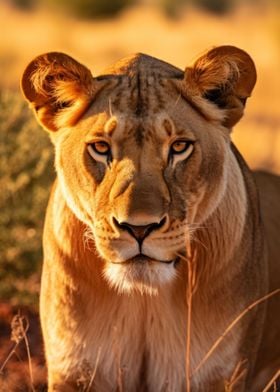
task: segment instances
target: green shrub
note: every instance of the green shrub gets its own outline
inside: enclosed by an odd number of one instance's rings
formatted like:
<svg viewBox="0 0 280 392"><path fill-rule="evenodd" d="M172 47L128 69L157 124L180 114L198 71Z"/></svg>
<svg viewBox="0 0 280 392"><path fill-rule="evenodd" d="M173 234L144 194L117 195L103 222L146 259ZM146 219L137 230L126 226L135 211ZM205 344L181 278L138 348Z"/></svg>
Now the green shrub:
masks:
<svg viewBox="0 0 280 392"><path fill-rule="evenodd" d="M236 4L236 0L160 0L160 5L162 9L166 12L168 16L175 17L180 15L181 8L187 5L192 5L195 7L199 8L218 14L223 14L231 10Z"/></svg>
<svg viewBox="0 0 280 392"><path fill-rule="evenodd" d="M24 294L24 301L32 301L25 294L33 288L25 287L24 282L30 282L33 276L39 273L42 258L41 241L44 215L51 184L54 178L53 159L53 149L46 133L40 129L27 105L19 95L10 91L5 91L0 94L0 133L1 137L0 150L0 275L0 298L7 298L14 296L18 298Z"/></svg>
<svg viewBox="0 0 280 392"><path fill-rule="evenodd" d="M172 18L180 16L181 7L186 5L190 3L190 1L188 0L161 0L160 5L166 14L168 16Z"/></svg>
<svg viewBox="0 0 280 392"><path fill-rule="evenodd" d="M43 0L45 4L54 7L62 9L78 17L88 18L101 17L108 17L114 15L123 9L127 6L132 4L136 1L132 0Z"/></svg>
<svg viewBox="0 0 280 392"><path fill-rule="evenodd" d="M229 11L233 8L235 4L235 0L195 0L195 5L202 8L207 10L208 11L219 14L223 14Z"/></svg>
<svg viewBox="0 0 280 392"><path fill-rule="evenodd" d="M12 3L19 8L28 10L33 8L35 5L36 0L12 0Z"/></svg>

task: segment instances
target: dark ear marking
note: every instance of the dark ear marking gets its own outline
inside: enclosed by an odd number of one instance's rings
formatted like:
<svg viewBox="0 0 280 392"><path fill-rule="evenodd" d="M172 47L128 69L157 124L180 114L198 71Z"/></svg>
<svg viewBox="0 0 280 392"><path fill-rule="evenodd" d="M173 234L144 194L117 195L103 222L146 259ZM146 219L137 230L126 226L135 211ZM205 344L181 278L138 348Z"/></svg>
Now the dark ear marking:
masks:
<svg viewBox="0 0 280 392"><path fill-rule="evenodd" d="M223 109L227 107L227 102L224 97L226 96L227 92L225 86L221 86L220 88L213 89L208 91L203 94L203 98L207 99L208 101L212 102L220 108ZM248 97L238 97L239 100L243 106L245 108L246 104Z"/></svg>
<svg viewBox="0 0 280 392"><path fill-rule="evenodd" d="M222 109L226 107L226 102L223 98L224 92L223 94L223 90L222 86L221 88L216 88L208 91L203 94L203 98L207 99L208 101L212 102Z"/></svg>
<svg viewBox="0 0 280 392"><path fill-rule="evenodd" d="M248 97L243 97L245 98L239 97L239 99L244 107L246 106L246 104Z"/></svg>

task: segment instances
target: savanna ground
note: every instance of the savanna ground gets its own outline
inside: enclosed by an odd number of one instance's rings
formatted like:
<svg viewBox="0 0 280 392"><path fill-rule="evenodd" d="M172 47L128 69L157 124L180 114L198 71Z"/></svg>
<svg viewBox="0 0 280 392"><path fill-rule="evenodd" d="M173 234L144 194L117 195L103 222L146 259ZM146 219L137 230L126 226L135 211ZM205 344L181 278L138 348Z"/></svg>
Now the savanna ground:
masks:
<svg viewBox="0 0 280 392"><path fill-rule="evenodd" d="M0 391L45 391L45 369L37 313L41 263L41 238L44 213L51 184L54 177L52 148L46 135L38 126L19 93L19 80L24 67L34 56L47 51L64 51L88 66L96 75L105 67L126 55L135 52L143 52L162 59L183 69L205 50L217 45L230 44L243 48L250 53L256 63L258 74L258 83L248 104L245 117L235 129L232 137L252 168L268 169L280 174L280 117L279 106L280 74L280 8L274 3L258 2L258 7L243 2L233 11L222 16L189 7L182 10L176 18L170 18L157 7L147 4L126 9L112 19L80 20L45 9L19 10L3 0L0 4L0 132L1 137L0 150L0 339ZM14 318L12 340L11 335L11 324L13 317L19 313L27 318ZM29 349L32 365L28 360ZM26 319L29 324L27 331Z"/></svg>

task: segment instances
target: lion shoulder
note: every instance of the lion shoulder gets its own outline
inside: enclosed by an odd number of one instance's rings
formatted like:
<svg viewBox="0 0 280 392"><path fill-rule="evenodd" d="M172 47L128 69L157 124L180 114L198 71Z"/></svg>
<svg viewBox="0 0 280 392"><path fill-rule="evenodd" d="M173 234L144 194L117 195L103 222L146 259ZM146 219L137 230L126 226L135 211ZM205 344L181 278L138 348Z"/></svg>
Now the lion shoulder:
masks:
<svg viewBox="0 0 280 392"><path fill-rule="evenodd" d="M271 282L271 288L276 288L280 286L280 264L279 260L280 248L279 234L280 230L280 176L270 173L262 171L258 171L253 174L258 187L260 202L260 208L265 231L265 235L268 247Z"/></svg>

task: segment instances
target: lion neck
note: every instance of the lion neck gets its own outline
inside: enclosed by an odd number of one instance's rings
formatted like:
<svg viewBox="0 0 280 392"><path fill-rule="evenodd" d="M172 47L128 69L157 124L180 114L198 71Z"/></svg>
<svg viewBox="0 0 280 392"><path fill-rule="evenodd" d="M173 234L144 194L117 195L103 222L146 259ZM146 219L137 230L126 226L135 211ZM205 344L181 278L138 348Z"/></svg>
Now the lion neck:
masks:
<svg viewBox="0 0 280 392"><path fill-rule="evenodd" d="M246 280L254 267L253 265L260 263L264 255L264 241L260 214L258 208L258 192L252 175L248 167L235 146L231 144L230 164L227 179L226 191L220 203L214 212L207 219L202 225L203 227L197 230L193 239L188 246L190 255L193 255L193 264L197 271L198 283L201 295L215 293L229 285L233 288L233 284L239 285ZM248 285L245 290L250 291Z"/></svg>
<svg viewBox="0 0 280 392"><path fill-rule="evenodd" d="M230 153L229 163L225 177L226 184L224 194L218 206L206 220L201 224L201 228L197 229L187 246L187 252L192 258L198 275L202 281L200 285L208 287L209 280L217 279L221 275L224 279L227 275L232 276L238 272L243 264L246 257L243 245L244 236L251 230L251 224L247 216L248 203L246 178L236 158L234 153Z"/></svg>

